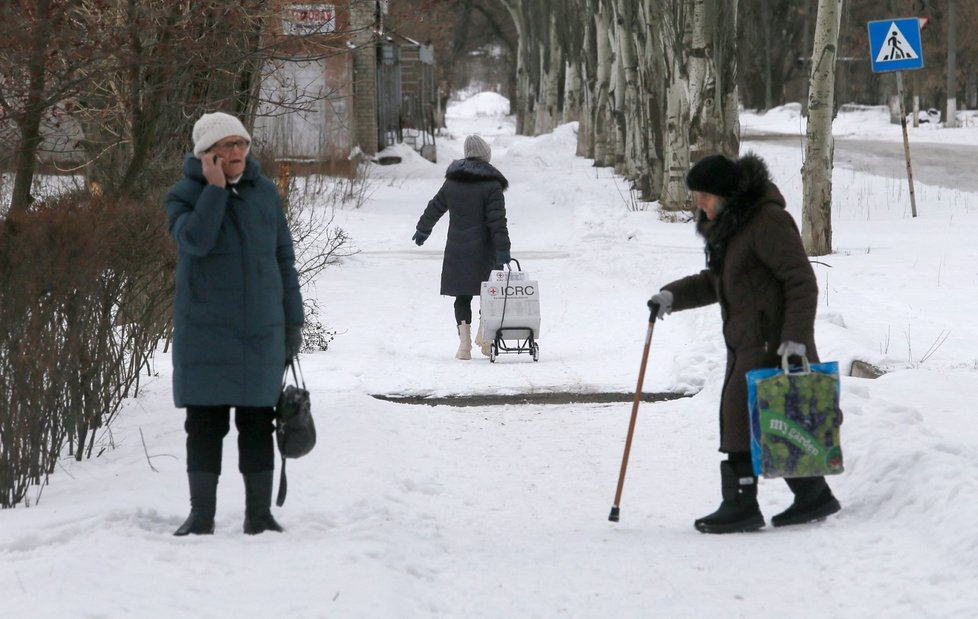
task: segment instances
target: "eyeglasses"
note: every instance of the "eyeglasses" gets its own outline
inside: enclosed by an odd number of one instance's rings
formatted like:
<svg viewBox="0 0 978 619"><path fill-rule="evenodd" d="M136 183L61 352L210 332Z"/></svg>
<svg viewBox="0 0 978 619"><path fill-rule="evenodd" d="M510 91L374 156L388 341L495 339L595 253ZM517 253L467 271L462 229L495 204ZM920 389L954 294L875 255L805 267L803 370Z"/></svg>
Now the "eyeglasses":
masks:
<svg viewBox="0 0 978 619"><path fill-rule="evenodd" d="M216 150L225 153L230 153L233 149L246 150L250 147L250 141L239 139L226 142L214 144L210 150Z"/></svg>

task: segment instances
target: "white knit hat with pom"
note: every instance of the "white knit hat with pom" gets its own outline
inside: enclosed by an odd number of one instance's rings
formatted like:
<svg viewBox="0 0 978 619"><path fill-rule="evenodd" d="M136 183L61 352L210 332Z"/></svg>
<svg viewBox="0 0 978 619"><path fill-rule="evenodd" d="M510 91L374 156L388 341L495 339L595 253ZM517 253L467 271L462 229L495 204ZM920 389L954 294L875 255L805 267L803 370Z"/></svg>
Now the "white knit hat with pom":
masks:
<svg viewBox="0 0 978 619"><path fill-rule="evenodd" d="M232 136L239 136L251 142L251 137L240 120L233 116L222 112L204 113L195 123L192 132L194 146L193 153L199 159L202 154L222 139Z"/></svg>

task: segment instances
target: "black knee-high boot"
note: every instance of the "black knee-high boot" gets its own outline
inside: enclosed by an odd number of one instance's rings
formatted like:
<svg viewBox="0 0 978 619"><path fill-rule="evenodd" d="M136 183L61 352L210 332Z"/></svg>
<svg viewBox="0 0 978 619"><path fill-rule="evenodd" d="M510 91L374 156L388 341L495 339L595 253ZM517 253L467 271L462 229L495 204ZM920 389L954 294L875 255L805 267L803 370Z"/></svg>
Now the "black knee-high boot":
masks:
<svg viewBox="0 0 978 619"><path fill-rule="evenodd" d="M214 534L214 521L216 509L216 495L219 475L215 473L203 472L188 472L190 493L191 509L188 519L174 532L174 536L185 536L191 534Z"/></svg>
<svg viewBox="0 0 978 619"><path fill-rule="evenodd" d="M785 481L794 494L794 501L788 509L772 518L772 525L776 527L801 524L823 519L841 510L841 505L832 493L824 477L785 478Z"/></svg>
<svg viewBox="0 0 978 619"><path fill-rule="evenodd" d="M246 508L244 524L244 533L251 535L269 531L283 532L284 530L276 521L271 513L271 507L274 471L269 470L256 473L243 474L246 493Z"/></svg>
<svg viewBox="0 0 978 619"><path fill-rule="evenodd" d="M695 529L703 533L728 533L754 531L763 527L765 523L757 502L757 481L749 460L745 462L737 459L733 459L720 463L721 477L722 503L716 511L694 522Z"/></svg>

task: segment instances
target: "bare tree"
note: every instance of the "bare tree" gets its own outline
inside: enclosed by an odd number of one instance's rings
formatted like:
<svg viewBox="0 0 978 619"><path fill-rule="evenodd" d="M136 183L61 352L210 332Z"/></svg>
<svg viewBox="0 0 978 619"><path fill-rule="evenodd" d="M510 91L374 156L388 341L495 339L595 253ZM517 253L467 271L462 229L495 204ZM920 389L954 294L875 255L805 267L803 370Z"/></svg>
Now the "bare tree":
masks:
<svg viewBox="0 0 978 619"><path fill-rule="evenodd" d="M814 256L829 254L832 250L831 208L834 143L832 132L836 54L843 0L819 0L814 45L812 56L813 60L809 92L807 135L805 158L802 169L803 185L803 214L802 236L807 253Z"/></svg>
<svg viewBox="0 0 978 619"><path fill-rule="evenodd" d="M54 105L77 92L79 85L78 72L82 67L90 65L100 54L97 44L93 45L89 33L76 22L75 15L84 0L6 0L0 7L0 121L12 122L17 128L17 143L13 151L15 175L9 212L17 213L26 211L33 200L30 192L37 164L38 152L42 142L41 127L46 115ZM84 47L87 55L77 53Z"/></svg>
<svg viewBox="0 0 978 619"><path fill-rule="evenodd" d="M189 144L189 124L203 111L222 109L249 120L261 102L258 88L264 62L278 54L296 53L296 37L277 37L266 27L275 9L271 0L157 2L153 0L17 0L0 4L0 122L15 129L16 176L14 206L0 218L0 509L24 501L28 487L44 483L65 448L77 458L90 457L127 396L135 396L142 371L149 371L157 342L167 335L172 305L174 247L167 235L162 210L146 206L160 203ZM32 203L29 192L37 164L41 124L57 105L82 124L81 161L92 183L87 188ZM348 237L328 219L310 220L297 239L302 271L310 276L347 250ZM316 58L331 53L327 44L302 40L305 57ZM325 347L329 333L321 329L317 341Z"/></svg>
<svg viewBox="0 0 978 619"><path fill-rule="evenodd" d="M161 2L153 0L20 0L0 5L0 122L14 123L18 133L13 148L16 174L10 212L26 212L32 200L30 192L38 162L41 123L60 105L81 127L77 166L103 194L138 196L154 186L166 185L179 170L179 160L186 151L188 122L203 112L218 109L234 114L251 124L261 103L260 86L265 68L270 60L292 54L301 41L305 61L346 52L345 46L330 45L323 35L277 37L271 34L280 6L271 0L243 0L234 4L216 0ZM275 101L280 106L289 106L289 101ZM334 32L331 37L345 36L345 32Z"/></svg>
<svg viewBox="0 0 978 619"><path fill-rule="evenodd" d="M266 45L264 32L271 15L268 0L245 0L231 5L217 1L157 3L150 0L105 0L80 10L78 19L111 44L102 61L83 73L86 80L84 95L75 99L76 116L81 119L85 130L84 145L89 158L85 173L107 193L138 195L149 186L162 184L160 177L170 178L186 148L187 120L217 108L249 120L257 109L262 63L274 50Z"/></svg>

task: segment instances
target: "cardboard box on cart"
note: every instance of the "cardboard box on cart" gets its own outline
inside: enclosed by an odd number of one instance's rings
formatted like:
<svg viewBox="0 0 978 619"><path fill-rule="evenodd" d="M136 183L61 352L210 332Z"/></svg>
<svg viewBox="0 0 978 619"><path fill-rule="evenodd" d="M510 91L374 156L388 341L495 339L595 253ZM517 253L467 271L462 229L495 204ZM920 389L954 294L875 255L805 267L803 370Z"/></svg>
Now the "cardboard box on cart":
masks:
<svg viewBox="0 0 978 619"><path fill-rule="evenodd" d="M480 297L482 338L490 342L495 339L496 332L500 327L528 329L532 330L534 341L540 338L540 307L538 281L529 279L528 273L521 271L492 271L488 281L482 283ZM526 339L530 334L526 332L511 331L503 333L503 339Z"/></svg>

